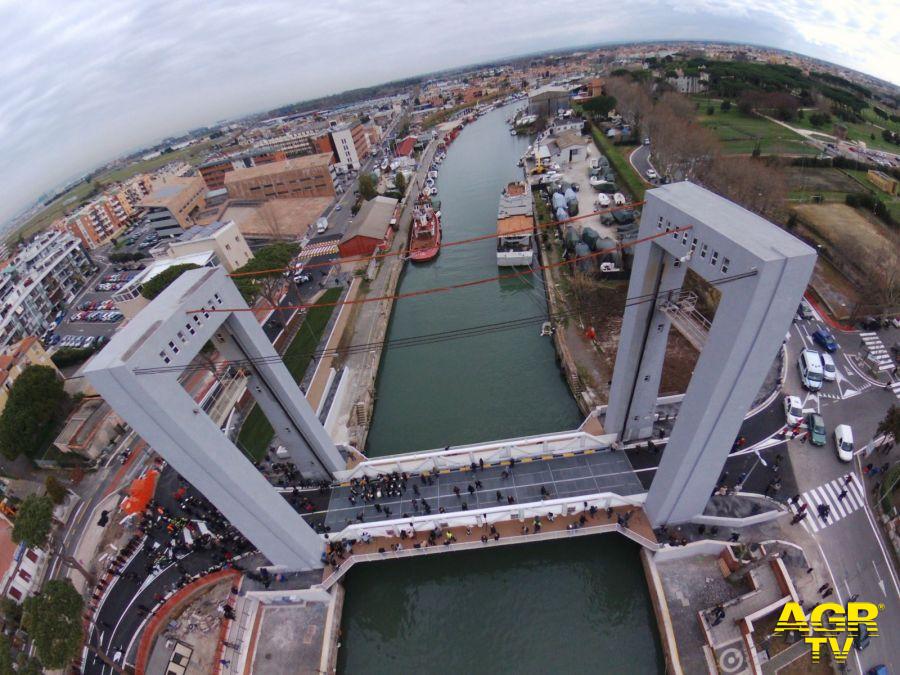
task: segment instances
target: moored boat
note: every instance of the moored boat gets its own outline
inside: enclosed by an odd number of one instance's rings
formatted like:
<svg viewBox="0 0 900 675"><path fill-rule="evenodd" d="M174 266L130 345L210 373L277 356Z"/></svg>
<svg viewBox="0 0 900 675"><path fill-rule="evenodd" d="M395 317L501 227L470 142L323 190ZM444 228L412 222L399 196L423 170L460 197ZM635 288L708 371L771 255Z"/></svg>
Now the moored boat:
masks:
<svg viewBox="0 0 900 675"><path fill-rule="evenodd" d="M497 231L497 263L499 267L531 266L533 258L533 196L525 182L513 182L508 184L501 196L498 210Z"/></svg>
<svg viewBox="0 0 900 675"><path fill-rule="evenodd" d="M410 231L409 252L408 258L414 262L425 262L434 259L438 254L440 250L442 232L441 225L440 211L435 210L429 197L424 189L414 206L412 226Z"/></svg>

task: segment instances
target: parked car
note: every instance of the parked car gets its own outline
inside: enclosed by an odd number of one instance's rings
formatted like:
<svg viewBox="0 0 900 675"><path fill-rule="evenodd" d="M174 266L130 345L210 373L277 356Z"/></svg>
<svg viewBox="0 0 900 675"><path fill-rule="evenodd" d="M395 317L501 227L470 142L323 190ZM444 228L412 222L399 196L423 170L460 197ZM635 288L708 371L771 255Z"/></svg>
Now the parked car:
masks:
<svg viewBox="0 0 900 675"><path fill-rule="evenodd" d="M335 206L334 211L338 211L342 210L342 205L339 203Z"/></svg>
<svg viewBox="0 0 900 675"><path fill-rule="evenodd" d="M858 651L862 651L868 647L870 643L870 639L867 628L865 624L860 624L857 635L854 636L853 643L855 647Z"/></svg>
<svg viewBox="0 0 900 675"><path fill-rule="evenodd" d="M812 310L808 304L805 300L801 300L797 312L798 317L803 320L808 320L813 318Z"/></svg>
<svg viewBox="0 0 900 675"><path fill-rule="evenodd" d="M840 424L835 427L834 435L835 439L836 449L838 456L841 461L848 462L852 461L854 449L853 435L851 427L846 424Z"/></svg>
<svg viewBox="0 0 900 675"><path fill-rule="evenodd" d="M613 193L613 200L615 205L622 205L626 204L626 199L624 195L619 192Z"/></svg>
<svg viewBox="0 0 900 675"><path fill-rule="evenodd" d="M859 322L859 325L862 330L870 331L874 331L879 329L882 327L882 323L880 319L871 316L867 316Z"/></svg>
<svg viewBox="0 0 900 675"><path fill-rule="evenodd" d="M812 335L813 340L823 348L829 352L836 352L838 345L832 333L823 327L821 327L814 331Z"/></svg>
<svg viewBox="0 0 900 675"><path fill-rule="evenodd" d="M823 378L827 381L835 381L837 374L834 361L831 355L827 353L819 353L822 360L823 372Z"/></svg>
<svg viewBox="0 0 900 675"><path fill-rule="evenodd" d="M651 168L646 171L646 175L647 179L652 180L654 180L658 178L658 173L653 169Z"/></svg>
<svg viewBox="0 0 900 675"><path fill-rule="evenodd" d="M609 207L611 203L610 197L606 194L602 193L598 193L597 198L597 204L602 208Z"/></svg>
<svg viewBox="0 0 900 675"><path fill-rule="evenodd" d="M817 391L821 389L823 381L823 372L821 356L818 351L811 349L804 349L798 357L798 367L802 384L808 391Z"/></svg>
<svg viewBox="0 0 900 675"><path fill-rule="evenodd" d="M795 396L789 395L784 397L784 406L785 416L788 426L794 426L802 422L804 418L802 408L802 404L799 398Z"/></svg>
<svg viewBox="0 0 900 675"><path fill-rule="evenodd" d="M807 426L809 433L810 441L813 445L821 447L825 445L827 441L827 433L823 418L817 413L810 413L807 417Z"/></svg>

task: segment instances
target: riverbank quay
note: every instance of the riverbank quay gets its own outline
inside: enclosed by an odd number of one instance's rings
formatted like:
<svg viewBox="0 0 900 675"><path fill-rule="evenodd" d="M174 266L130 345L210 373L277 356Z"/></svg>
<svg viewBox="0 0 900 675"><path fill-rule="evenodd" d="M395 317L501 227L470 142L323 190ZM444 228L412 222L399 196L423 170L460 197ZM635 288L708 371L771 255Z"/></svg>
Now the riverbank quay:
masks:
<svg viewBox="0 0 900 675"><path fill-rule="evenodd" d="M436 138L426 147L405 199L396 232L386 256L371 259L366 263L344 263L340 271L354 276L347 300L361 300L371 297L385 297L378 302L359 302L342 306L341 313L347 312L347 318L328 340L328 347L336 350L327 366L320 363L316 368L322 370L322 378L333 381L339 375L340 379L330 396L331 401L327 410L322 409L322 397L314 406L324 418L326 429L337 443L354 447L361 452L365 446L376 396L375 385L394 302L393 296L399 284L406 263L403 254L407 246L415 198L423 185L438 146ZM368 345L369 349L342 353L341 349L359 344ZM329 396L324 390L320 397Z"/></svg>

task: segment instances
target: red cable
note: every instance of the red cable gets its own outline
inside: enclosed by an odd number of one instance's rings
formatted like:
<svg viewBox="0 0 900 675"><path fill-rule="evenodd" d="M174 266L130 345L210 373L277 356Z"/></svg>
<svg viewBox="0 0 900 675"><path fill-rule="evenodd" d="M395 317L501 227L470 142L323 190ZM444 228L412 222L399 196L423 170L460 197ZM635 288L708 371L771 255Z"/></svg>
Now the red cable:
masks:
<svg viewBox="0 0 900 675"><path fill-rule="evenodd" d="M187 310L188 314L196 313L227 312L246 312L274 310L296 310L320 307L360 304L385 300L398 300L475 286L510 278L520 278L525 274L534 274L535 268L529 268L524 271L498 275L441 287L437 287L399 294L351 300L338 301L330 303L316 303L297 305L249 307L233 308L203 308ZM658 233L624 244L620 244L614 247L593 252L587 255L546 265L539 265L536 269L545 270L571 264L623 249L661 237L690 230L693 226L686 226Z"/></svg>
<svg viewBox="0 0 900 675"><path fill-rule="evenodd" d="M303 265L303 269L315 269L321 267L329 267L337 264L350 263L401 255L405 251L401 250L352 258L339 258L317 263L307 263ZM557 221L552 221L543 225L537 225L538 229L548 228L600 214L629 209L642 205L645 201L640 201L620 206L612 207ZM444 248L466 244L499 237L497 233L494 233L442 244ZM264 270L245 272L237 272L227 275L232 278L260 275L286 271L291 268L284 267ZM532 231L535 227L529 227L512 230L505 235Z"/></svg>

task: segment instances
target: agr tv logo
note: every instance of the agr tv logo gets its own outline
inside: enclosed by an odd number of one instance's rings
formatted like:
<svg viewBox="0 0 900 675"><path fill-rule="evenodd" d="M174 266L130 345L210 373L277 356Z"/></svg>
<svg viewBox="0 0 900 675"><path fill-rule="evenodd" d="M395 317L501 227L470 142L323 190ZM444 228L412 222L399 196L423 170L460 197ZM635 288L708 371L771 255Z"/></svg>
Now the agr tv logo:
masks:
<svg viewBox="0 0 900 675"><path fill-rule="evenodd" d="M820 661L823 646L827 646L832 652L837 663L845 663L855 639L859 644L870 637L878 635L877 618L880 606L866 602L849 602L846 607L832 602L819 604L812 609L807 620L799 603L789 601L783 609L774 630L774 634L781 635L795 630L805 636L805 641L811 645L812 651L811 657L813 664ZM841 633L848 633L842 640L838 637Z"/></svg>

